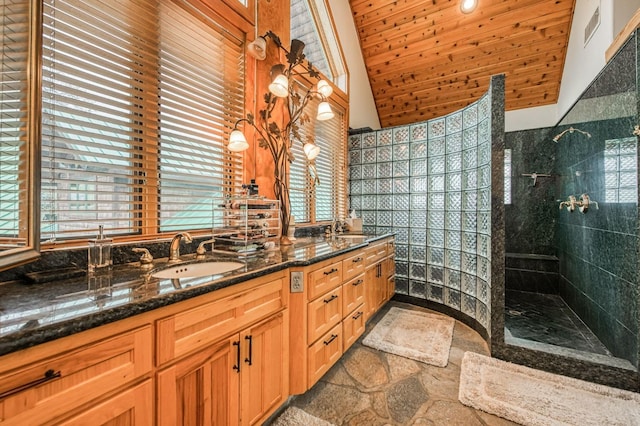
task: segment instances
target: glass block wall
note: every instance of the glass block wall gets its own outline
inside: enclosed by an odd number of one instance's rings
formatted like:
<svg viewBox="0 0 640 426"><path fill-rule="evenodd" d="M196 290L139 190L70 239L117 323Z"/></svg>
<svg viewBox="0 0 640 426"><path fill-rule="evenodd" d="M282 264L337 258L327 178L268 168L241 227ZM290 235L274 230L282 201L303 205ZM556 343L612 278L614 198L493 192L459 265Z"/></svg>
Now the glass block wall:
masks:
<svg viewBox="0 0 640 426"><path fill-rule="evenodd" d="M442 304L469 315L490 333L491 235L491 99L489 92L474 104L446 116L419 123L349 136L350 208L363 218L365 232L377 233L396 232L396 292L401 294Z"/></svg>

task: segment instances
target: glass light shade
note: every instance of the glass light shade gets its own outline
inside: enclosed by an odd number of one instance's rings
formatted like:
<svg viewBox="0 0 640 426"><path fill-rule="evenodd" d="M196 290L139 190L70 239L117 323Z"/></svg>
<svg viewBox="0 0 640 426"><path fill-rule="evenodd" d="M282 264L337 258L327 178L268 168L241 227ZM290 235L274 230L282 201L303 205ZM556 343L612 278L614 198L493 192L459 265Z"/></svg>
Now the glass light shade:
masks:
<svg viewBox="0 0 640 426"><path fill-rule="evenodd" d="M317 115L316 119L320 121L325 121L333 118L334 114L329 103L326 101L322 101L318 106Z"/></svg>
<svg viewBox="0 0 640 426"><path fill-rule="evenodd" d="M283 74L278 74L274 79L268 87L271 93L278 97L284 98L289 95L288 85L289 83L287 77Z"/></svg>
<svg viewBox="0 0 640 426"><path fill-rule="evenodd" d="M327 81L323 80L319 80L317 84L317 91L326 98L327 97L328 97L332 94L333 90L331 86Z"/></svg>
<svg viewBox="0 0 640 426"><path fill-rule="evenodd" d="M478 0L461 0L461 4L460 7L462 12L465 13L470 13L475 10L477 6Z"/></svg>
<svg viewBox="0 0 640 426"><path fill-rule="evenodd" d="M230 151L235 152L240 152L246 150L249 146L249 145L244 135L240 130L237 129L232 131L229 137L229 142L227 147Z"/></svg>
<svg viewBox="0 0 640 426"><path fill-rule="evenodd" d="M259 36L252 42L247 46L248 53L255 58L259 60L264 60L266 57L266 38Z"/></svg>
<svg viewBox="0 0 640 426"><path fill-rule="evenodd" d="M308 160L313 160L318 156L320 152L320 148L316 145L312 143L308 143L304 144L303 149Z"/></svg>

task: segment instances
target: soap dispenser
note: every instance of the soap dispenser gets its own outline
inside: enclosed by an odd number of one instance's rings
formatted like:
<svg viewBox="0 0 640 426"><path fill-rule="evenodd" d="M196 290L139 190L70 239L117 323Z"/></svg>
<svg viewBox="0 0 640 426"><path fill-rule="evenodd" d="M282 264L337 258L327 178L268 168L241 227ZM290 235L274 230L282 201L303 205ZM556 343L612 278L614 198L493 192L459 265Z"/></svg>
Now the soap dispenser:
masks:
<svg viewBox="0 0 640 426"><path fill-rule="evenodd" d="M96 239L93 240L89 240L88 265L88 271L91 272L102 269L108 269L112 264L111 254L112 240L111 238L107 238L104 234L104 225L99 225L99 233Z"/></svg>

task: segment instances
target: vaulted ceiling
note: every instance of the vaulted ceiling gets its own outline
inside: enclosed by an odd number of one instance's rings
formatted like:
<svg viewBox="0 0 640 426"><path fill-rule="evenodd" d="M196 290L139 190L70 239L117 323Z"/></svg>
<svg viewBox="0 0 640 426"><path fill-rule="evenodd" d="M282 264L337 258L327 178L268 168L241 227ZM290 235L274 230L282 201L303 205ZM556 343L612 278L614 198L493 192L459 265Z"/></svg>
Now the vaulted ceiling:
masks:
<svg viewBox="0 0 640 426"><path fill-rule="evenodd" d="M550 104L557 102L573 13L575 0L480 0L476 11L464 15L460 9L460 0L349 0L381 124L386 127L416 122L443 115L463 107L476 100L487 90L490 75L504 73L506 88L506 110L513 110Z"/></svg>

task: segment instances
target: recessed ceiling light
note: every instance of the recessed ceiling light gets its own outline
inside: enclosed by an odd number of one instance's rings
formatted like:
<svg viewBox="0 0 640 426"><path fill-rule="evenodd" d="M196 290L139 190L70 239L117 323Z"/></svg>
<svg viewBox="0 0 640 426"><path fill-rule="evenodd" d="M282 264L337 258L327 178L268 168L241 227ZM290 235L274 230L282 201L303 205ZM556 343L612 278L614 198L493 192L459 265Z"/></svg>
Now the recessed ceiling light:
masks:
<svg viewBox="0 0 640 426"><path fill-rule="evenodd" d="M460 6L462 12L465 13L470 13L476 9L478 2L478 0L462 0Z"/></svg>

